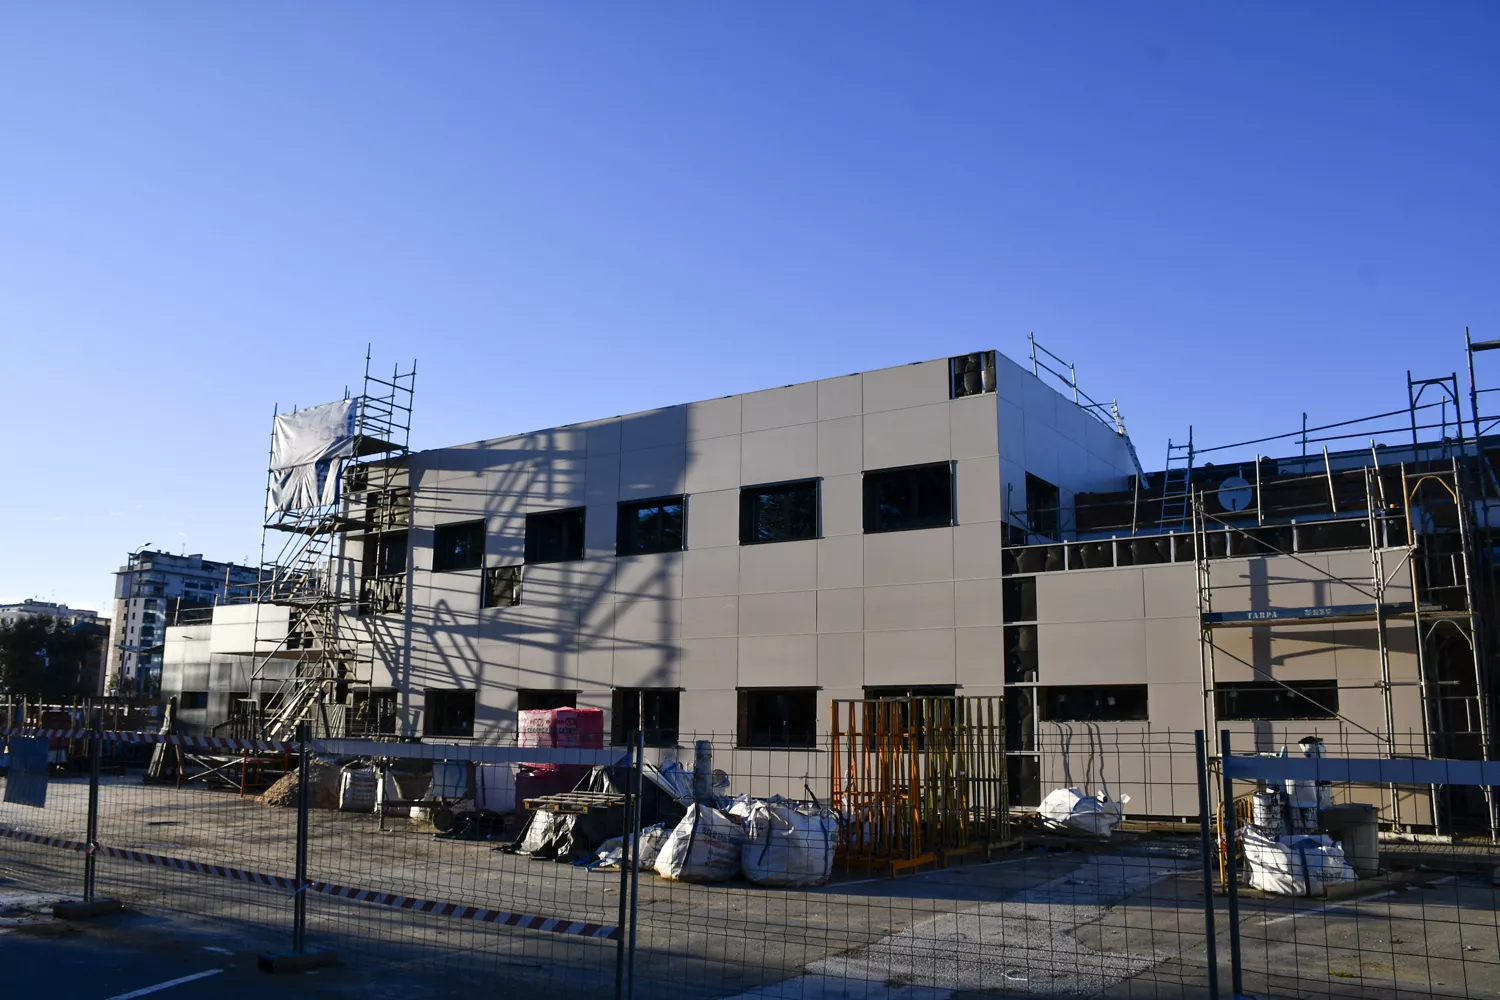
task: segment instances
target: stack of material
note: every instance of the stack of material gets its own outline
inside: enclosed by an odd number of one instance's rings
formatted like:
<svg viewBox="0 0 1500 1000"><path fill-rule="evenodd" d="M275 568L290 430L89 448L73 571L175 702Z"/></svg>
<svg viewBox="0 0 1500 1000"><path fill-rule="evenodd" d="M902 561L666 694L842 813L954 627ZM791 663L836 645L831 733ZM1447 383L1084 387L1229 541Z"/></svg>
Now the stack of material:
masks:
<svg viewBox="0 0 1500 1000"><path fill-rule="evenodd" d="M572 748L603 749L603 711L596 708L559 708L547 710L527 710L519 712L519 745L523 747L546 748Z"/></svg>
<svg viewBox="0 0 1500 1000"><path fill-rule="evenodd" d="M310 762L309 808L337 809L339 805L340 771L331 764L314 758ZM299 768L291 771L276 782L260 796L260 801L266 805L296 808L298 801Z"/></svg>

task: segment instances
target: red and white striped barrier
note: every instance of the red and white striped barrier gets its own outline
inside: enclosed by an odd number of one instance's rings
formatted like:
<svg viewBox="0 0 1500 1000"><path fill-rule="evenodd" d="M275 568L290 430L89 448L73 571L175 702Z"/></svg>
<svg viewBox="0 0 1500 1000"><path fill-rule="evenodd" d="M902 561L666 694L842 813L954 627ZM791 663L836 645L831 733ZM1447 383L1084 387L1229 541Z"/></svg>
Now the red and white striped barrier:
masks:
<svg viewBox="0 0 1500 1000"><path fill-rule="evenodd" d="M616 926L495 910L397 895L315 881L309 881L306 890L333 897L417 912L531 930L604 940L618 940L621 931ZM94 847L95 853L107 857L182 872L295 891L297 886L295 879L100 844ZM0 838L85 853L90 849L84 843L39 835L0 825Z"/></svg>
<svg viewBox="0 0 1500 1000"><path fill-rule="evenodd" d="M127 731L104 731L100 735L104 742L143 744L165 744L212 750L225 750L239 752L296 752L297 744L282 741L173 735ZM43 730L13 727L0 729L0 736L33 737L52 739L87 740L93 735L89 730Z"/></svg>

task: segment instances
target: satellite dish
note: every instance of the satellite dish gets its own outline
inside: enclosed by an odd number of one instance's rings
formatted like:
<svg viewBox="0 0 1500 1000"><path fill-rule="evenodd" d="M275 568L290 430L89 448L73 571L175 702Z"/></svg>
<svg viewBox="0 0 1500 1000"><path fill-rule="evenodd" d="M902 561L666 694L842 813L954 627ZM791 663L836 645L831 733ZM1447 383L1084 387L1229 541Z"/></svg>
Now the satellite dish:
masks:
<svg viewBox="0 0 1500 1000"><path fill-rule="evenodd" d="M1247 509L1253 501L1253 489L1246 479L1237 475L1224 478L1221 483L1217 493L1218 502L1225 511L1236 512Z"/></svg>

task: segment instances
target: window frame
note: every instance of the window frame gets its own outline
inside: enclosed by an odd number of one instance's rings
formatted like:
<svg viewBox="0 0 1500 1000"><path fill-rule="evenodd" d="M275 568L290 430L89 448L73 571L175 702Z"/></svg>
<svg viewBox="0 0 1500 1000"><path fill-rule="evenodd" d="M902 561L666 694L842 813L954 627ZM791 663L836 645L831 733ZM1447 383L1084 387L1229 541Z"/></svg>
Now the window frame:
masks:
<svg viewBox="0 0 1500 1000"><path fill-rule="evenodd" d="M1025 475L1026 499L1025 513L1028 533L1054 542L1061 541L1062 513L1061 487L1028 471ZM1032 501L1041 499L1038 493L1046 492L1054 501L1053 506L1045 507Z"/></svg>
<svg viewBox="0 0 1500 1000"><path fill-rule="evenodd" d="M491 609L517 606L521 603L522 587L524 576L524 564L513 564L508 565L484 567L481 582L481 609ZM513 571L515 576L514 583L509 587L511 596L509 600L502 600L500 595L504 593L506 586L502 581L502 576L508 571Z"/></svg>
<svg viewBox="0 0 1500 1000"><path fill-rule="evenodd" d="M200 711L207 710L209 706L209 691L179 691L178 706L181 711ZM189 695L193 697L194 703L188 704Z"/></svg>
<svg viewBox="0 0 1500 1000"><path fill-rule="evenodd" d="M654 715L656 725L644 728L645 746L655 748L674 748L680 745L681 728L680 703L681 687L630 687L612 689L610 746L624 746L632 729L627 720L631 714L636 715L636 725L640 724L639 715L643 700L656 699L658 703ZM662 724L662 701L671 698L671 727ZM653 721L653 714L648 707L647 722Z"/></svg>
<svg viewBox="0 0 1500 1000"><path fill-rule="evenodd" d="M869 470L863 472L861 478L862 526L864 534L879 534L902 531L952 527L957 523L956 512L956 462L949 460ZM880 526L878 496L875 485L884 480L889 480L899 474L914 474L920 471L934 470L945 468L947 472L947 504L946 519L939 521L933 515L933 520L892 526ZM921 506L920 495L914 491L917 506Z"/></svg>
<svg viewBox="0 0 1500 1000"><path fill-rule="evenodd" d="M409 566L410 556L410 530L404 529L367 533L362 540L364 550L361 557L362 573L365 580L386 579L404 577ZM389 571L390 560L382 555L397 551L397 547L387 543L395 540L399 535L400 541L399 551L401 555L399 569Z"/></svg>
<svg viewBox="0 0 1500 1000"><path fill-rule="evenodd" d="M476 689L453 688L425 688L423 692L423 710L422 715L423 737L472 738L475 730L478 704ZM457 731L449 731L446 727L441 731L434 726L434 697L462 696L468 695L467 732ZM464 713L460 712L455 717L464 722ZM465 728L460 725L457 729Z"/></svg>
<svg viewBox="0 0 1500 1000"><path fill-rule="evenodd" d="M741 486L739 493L739 545L774 544L795 541L815 540L821 537L821 489L822 477L805 478ZM754 498L775 493L789 494L810 487L812 504L810 534L796 534L785 537L763 538L754 537L756 525Z"/></svg>
<svg viewBox="0 0 1500 1000"><path fill-rule="evenodd" d="M617 502L616 537L616 557L626 557L687 550L687 493ZM625 550L626 537L637 538L636 532L626 529L640 526L638 515L641 511L653 509L661 511L674 505L679 508L678 521L678 538L675 547L663 544L658 547ZM663 536L662 525L659 521L657 528L657 536Z"/></svg>
<svg viewBox="0 0 1500 1000"><path fill-rule="evenodd" d="M432 572L462 572L482 568L484 561L487 538L486 523L483 518L471 520L455 522L434 526L432 541ZM457 553L440 557L440 553L447 553L450 549L439 545L439 539L442 532L473 531L477 529L477 552L467 552L468 561L450 564L449 559L457 559Z"/></svg>
<svg viewBox="0 0 1500 1000"><path fill-rule="evenodd" d="M532 689L517 689L517 712L524 711L549 711L561 708L577 708L578 690ZM532 704L522 704L529 699Z"/></svg>
<svg viewBox="0 0 1500 1000"><path fill-rule="evenodd" d="M1326 721L1338 718L1340 711L1339 685L1336 678L1327 679L1276 681L1266 679L1238 682L1222 682L1214 684L1214 706L1216 719L1225 722L1262 721L1270 722L1293 721ZM1262 694L1271 693L1282 695L1288 694L1288 687L1296 695L1295 702L1325 706L1314 710L1319 714L1285 714L1275 715L1262 713L1253 715L1230 710L1226 696L1241 692Z"/></svg>
<svg viewBox="0 0 1500 1000"><path fill-rule="evenodd" d="M1041 720L1045 722L1066 723L1129 723L1149 721L1149 684L1135 684L1042 685L1038 702ZM1142 695L1139 715L1123 713L1107 717L1071 715L1060 717L1057 713L1052 698L1060 692L1078 692L1085 695L1092 693L1097 698L1112 690L1139 691Z"/></svg>
<svg viewBox="0 0 1500 1000"><path fill-rule="evenodd" d="M586 506L576 506L551 510L526 513L523 547L525 565L539 565L580 560L586 556L586 540L587 523ZM533 533L533 524L540 525L549 520L561 520L565 517L577 517L576 555L570 554L556 557L539 558L540 539ZM574 552L571 544L567 547L569 553ZM566 540L571 543L571 537Z"/></svg>
<svg viewBox="0 0 1500 1000"><path fill-rule="evenodd" d="M798 686L794 687L744 687L737 689L737 712L736 745L742 749L800 750L816 749L818 732L818 694L821 689L816 686ZM772 739L756 740L756 712L751 700L775 696L789 698L793 696L809 698L808 706L798 706L804 709L810 708L809 728L805 730L793 730L791 711L778 712L782 715L782 729L785 735L782 740ZM796 714L806 714L804 710Z"/></svg>

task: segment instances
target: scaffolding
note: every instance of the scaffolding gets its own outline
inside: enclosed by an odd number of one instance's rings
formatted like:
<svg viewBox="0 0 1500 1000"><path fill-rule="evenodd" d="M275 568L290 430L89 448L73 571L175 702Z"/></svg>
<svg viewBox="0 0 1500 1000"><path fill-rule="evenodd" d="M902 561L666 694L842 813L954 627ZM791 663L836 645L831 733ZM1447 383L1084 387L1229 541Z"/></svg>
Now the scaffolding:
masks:
<svg viewBox="0 0 1500 1000"><path fill-rule="evenodd" d="M291 739L304 721L324 736L346 736L361 729L349 713L360 692L363 705L372 705L373 657L369 640L349 622L374 600L388 609L402 606L404 579L368 581L351 567L346 543L352 533L409 526L411 510L405 479L416 370L415 362L404 372L398 365L387 378L373 373L368 350L361 392L344 398L351 404L352 441L324 472L334 483L310 504L289 508L273 503L274 468L268 469L259 579L251 594L256 607L251 688L273 682L272 674L290 666L271 694L239 714L238 726L267 739ZM261 637L270 627L264 608L287 608L285 631L274 640Z"/></svg>
<svg viewBox="0 0 1500 1000"><path fill-rule="evenodd" d="M1167 469L1133 477L1126 490L1078 495L1052 514L1060 529L1053 541L1002 548L1005 576L1164 563L1194 564L1203 727L1212 733L1223 721L1217 708L1229 666L1226 631L1249 629L1254 636L1324 634L1352 625L1360 655L1374 654L1369 677L1347 686L1379 690L1356 709L1330 704L1311 714L1366 742L1376 741L1388 756L1418 755L1484 760L1494 747L1497 670L1496 523L1500 521L1500 417L1485 412L1497 389L1480 388L1474 355L1500 348L1500 341L1473 341L1466 332L1470 413L1464 414L1457 373L1429 379L1408 374L1405 408L1312 427L1304 414L1299 431L1206 448L1169 442ZM1492 799L1455 789L1433 789L1430 814L1403 822L1442 832L1500 826ZM1025 720L1029 684L1036 685L1035 650L1019 650L1015 672L1007 645L1007 691L1020 713L1010 724L1019 733ZM1257 654L1238 657L1237 672L1263 686L1293 688L1269 670L1271 658ZM1253 580L1245 557L1277 557ZM1285 445L1285 458L1267 458L1260 450L1269 443ZM1305 601L1278 586L1307 583ZM1223 461L1224 454L1253 449L1254 459ZM1036 626L1014 625L1006 612L1007 633ZM1009 755L1023 757L1028 749L1017 742Z"/></svg>

